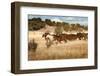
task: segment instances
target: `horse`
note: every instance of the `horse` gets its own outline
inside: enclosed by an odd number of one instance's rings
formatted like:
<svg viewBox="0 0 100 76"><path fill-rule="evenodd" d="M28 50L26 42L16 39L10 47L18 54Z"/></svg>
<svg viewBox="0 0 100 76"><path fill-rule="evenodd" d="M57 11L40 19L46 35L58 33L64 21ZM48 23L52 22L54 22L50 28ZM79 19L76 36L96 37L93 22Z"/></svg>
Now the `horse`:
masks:
<svg viewBox="0 0 100 76"><path fill-rule="evenodd" d="M79 39L80 40L84 39L85 41L88 37L88 33L77 33L77 35Z"/></svg>
<svg viewBox="0 0 100 76"><path fill-rule="evenodd" d="M67 42L65 35L63 34L55 35L57 34L52 34L53 38L53 41L57 41L57 42L61 43L61 41Z"/></svg>
<svg viewBox="0 0 100 76"><path fill-rule="evenodd" d="M46 41L46 38L49 34L50 36L50 33L45 33L41 36L45 38Z"/></svg>
<svg viewBox="0 0 100 76"><path fill-rule="evenodd" d="M45 38L46 42L46 45L48 49L53 43L52 44L52 39L50 33L45 33L41 36Z"/></svg>
<svg viewBox="0 0 100 76"><path fill-rule="evenodd" d="M66 34L66 39L70 41L75 40L78 38L76 34Z"/></svg>

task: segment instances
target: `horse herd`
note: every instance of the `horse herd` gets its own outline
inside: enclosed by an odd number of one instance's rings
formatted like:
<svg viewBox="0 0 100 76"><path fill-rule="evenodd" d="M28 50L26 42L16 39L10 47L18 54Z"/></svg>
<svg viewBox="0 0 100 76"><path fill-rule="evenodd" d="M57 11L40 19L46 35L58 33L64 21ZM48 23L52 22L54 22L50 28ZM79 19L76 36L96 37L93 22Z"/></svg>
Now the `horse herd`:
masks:
<svg viewBox="0 0 100 76"><path fill-rule="evenodd" d="M60 43L63 41L65 42L75 40L79 39L77 40L87 40L88 36L88 33L84 33L70 34L65 34L63 33L58 35L56 34L45 33L41 36L45 38L45 40L50 40L50 36L54 37L53 38L52 42L53 41L56 41Z"/></svg>
<svg viewBox="0 0 100 76"><path fill-rule="evenodd" d="M56 43L56 44L64 42L67 43L67 41L71 41L79 39L77 40L87 40L88 38L88 33L84 33L70 34L65 34L63 33L58 35L56 34L45 33L42 35L42 39L43 37L46 41L46 45L48 49L55 41ZM34 40L34 39L28 43L28 50L33 49L31 50L36 51L36 49L38 45Z"/></svg>

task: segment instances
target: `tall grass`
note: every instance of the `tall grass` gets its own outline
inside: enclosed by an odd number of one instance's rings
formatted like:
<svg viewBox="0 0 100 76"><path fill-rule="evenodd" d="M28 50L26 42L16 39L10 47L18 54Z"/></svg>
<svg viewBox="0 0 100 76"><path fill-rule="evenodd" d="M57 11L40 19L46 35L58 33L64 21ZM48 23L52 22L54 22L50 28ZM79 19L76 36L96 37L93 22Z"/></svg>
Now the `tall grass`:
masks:
<svg viewBox="0 0 100 76"><path fill-rule="evenodd" d="M41 33L40 35L32 33L31 31L29 35L30 39L29 37L30 40L34 38L34 39L38 46L37 47L35 52L31 50L32 51L28 51L28 60L47 60L62 59L70 59L83 58L87 58L88 56L88 41L86 40L79 40L69 41L66 43L62 42L60 45L60 43L58 44L54 44L56 43L52 44L48 49L45 44L46 43L45 38L44 40L41 36Z"/></svg>

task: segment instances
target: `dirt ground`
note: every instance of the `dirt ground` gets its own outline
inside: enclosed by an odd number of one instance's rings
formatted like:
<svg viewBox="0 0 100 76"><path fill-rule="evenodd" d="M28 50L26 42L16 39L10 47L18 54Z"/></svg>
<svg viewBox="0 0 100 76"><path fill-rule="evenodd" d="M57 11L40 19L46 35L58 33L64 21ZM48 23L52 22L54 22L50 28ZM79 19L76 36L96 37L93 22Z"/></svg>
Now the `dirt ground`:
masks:
<svg viewBox="0 0 100 76"><path fill-rule="evenodd" d="M88 56L88 41L86 40L79 40L69 41L66 43L64 42L56 44L55 43L53 44L48 48L46 46L46 42L44 38L42 38L42 33L30 32L29 33L29 41L33 39L34 39L37 44L38 44L37 48L35 52L31 50L31 52L29 49L28 54L28 60L45 60L60 59L71 59L75 58L73 59L80 58L87 58Z"/></svg>

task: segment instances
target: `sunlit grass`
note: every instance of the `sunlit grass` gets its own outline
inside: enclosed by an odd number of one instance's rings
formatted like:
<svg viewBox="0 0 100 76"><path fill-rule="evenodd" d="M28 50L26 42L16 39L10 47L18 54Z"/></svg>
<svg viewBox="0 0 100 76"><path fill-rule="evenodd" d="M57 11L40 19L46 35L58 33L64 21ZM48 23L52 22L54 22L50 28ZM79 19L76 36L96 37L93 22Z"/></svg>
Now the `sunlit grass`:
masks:
<svg viewBox="0 0 100 76"><path fill-rule="evenodd" d="M79 40L69 41L66 43L63 42L60 44L61 43L55 44L56 43L52 44L48 49L45 44L46 43L45 39L42 38L41 33L40 35L38 34L34 34L33 32L29 32L29 40L34 39L37 44L38 44L37 48L35 52L31 50L31 52L29 49L28 54L28 60L45 60L60 59L70 59L83 58L87 58L88 56L88 43L87 42L89 41L85 40Z"/></svg>

